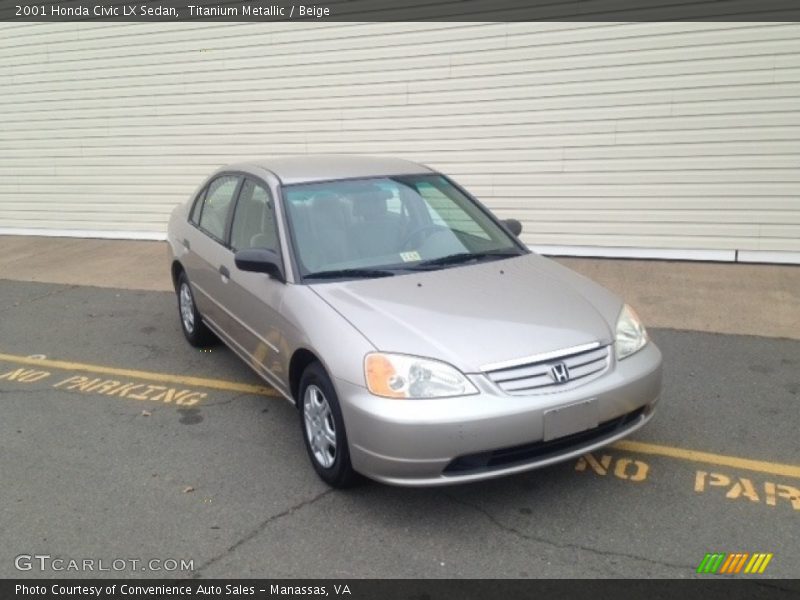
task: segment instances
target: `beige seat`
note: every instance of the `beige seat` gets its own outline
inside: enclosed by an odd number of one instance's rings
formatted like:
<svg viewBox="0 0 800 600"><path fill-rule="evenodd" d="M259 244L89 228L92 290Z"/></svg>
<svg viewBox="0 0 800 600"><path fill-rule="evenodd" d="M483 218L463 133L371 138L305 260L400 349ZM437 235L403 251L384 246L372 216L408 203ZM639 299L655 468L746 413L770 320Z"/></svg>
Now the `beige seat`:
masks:
<svg viewBox="0 0 800 600"><path fill-rule="evenodd" d="M352 238L356 251L360 257L382 256L399 252L404 230L404 219L399 215L389 211L387 202L391 194L378 188L365 193L360 193L353 196L353 212L358 221L352 226Z"/></svg>
<svg viewBox="0 0 800 600"><path fill-rule="evenodd" d="M235 216L237 227L233 227L231 244L234 250L238 250L250 248L263 248L277 250L277 238L276 227L270 201L262 189L250 187L249 195L240 197L236 210L239 214Z"/></svg>
<svg viewBox="0 0 800 600"><path fill-rule="evenodd" d="M308 257L310 264L305 265L312 271L323 269L328 265L345 262L353 256L349 234L349 216L342 200L338 195L332 193L324 192L315 195L311 201L308 214L309 232L314 239L310 245L313 249L313 255Z"/></svg>

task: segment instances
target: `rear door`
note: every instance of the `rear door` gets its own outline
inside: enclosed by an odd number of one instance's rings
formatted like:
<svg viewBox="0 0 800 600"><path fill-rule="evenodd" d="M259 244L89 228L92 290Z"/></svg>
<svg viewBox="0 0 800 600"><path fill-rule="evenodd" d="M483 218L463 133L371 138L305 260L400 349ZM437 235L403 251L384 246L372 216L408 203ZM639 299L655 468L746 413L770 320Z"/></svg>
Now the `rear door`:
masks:
<svg viewBox="0 0 800 600"><path fill-rule="evenodd" d="M242 177L234 174L222 174L210 182L200 200L200 205L195 207L189 220L196 226L188 228L187 239L183 243L189 245L189 258L184 266L192 286L196 304L200 313L213 328L227 332L231 326L226 307L227 302L225 282L228 276L227 270L223 265L231 254L226 241L234 202L242 182Z"/></svg>

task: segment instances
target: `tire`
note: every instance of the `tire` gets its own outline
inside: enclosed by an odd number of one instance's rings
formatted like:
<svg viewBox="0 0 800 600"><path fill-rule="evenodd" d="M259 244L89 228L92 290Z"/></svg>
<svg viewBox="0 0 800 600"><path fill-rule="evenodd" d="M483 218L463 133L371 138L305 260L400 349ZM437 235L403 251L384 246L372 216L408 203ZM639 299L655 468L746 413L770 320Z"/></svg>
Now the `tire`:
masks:
<svg viewBox="0 0 800 600"><path fill-rule="evenodd" d="M321 479L333 488L345 488L350 487L359 481L360 477L352 468L344 423L337 395L329 377L319 362L312 362L303 372L299 385L300 422L304 443L313 467Z"/></svg>
<svg viewBox="0 0 800 600"><path fill-rule="evenodd" d="M203 322L202 317L197 310L190 284L185 272L181 272L178 279L177 288L176 292L178 301L178 312L182 330L185 337L190 344L195 347L203 347L215 344L217 340L214 335Z"/></svg>

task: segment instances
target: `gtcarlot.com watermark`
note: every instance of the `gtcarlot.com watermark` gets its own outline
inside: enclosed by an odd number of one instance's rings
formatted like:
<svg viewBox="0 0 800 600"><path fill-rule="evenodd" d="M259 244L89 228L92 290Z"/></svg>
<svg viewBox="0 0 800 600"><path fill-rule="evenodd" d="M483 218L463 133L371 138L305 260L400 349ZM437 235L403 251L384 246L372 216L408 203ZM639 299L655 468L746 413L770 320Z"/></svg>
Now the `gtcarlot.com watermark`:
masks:
<svg viewBox="0 0 800 600"><path fill-rule="evenodd" d="M21 554L15 557L14 564L16 569L20 571L63 572L161 572L194 571L194 559L154 558L150 559L130 558L116 558L112 559L96 558L74 558L56 557L46 554Z"/></svg>

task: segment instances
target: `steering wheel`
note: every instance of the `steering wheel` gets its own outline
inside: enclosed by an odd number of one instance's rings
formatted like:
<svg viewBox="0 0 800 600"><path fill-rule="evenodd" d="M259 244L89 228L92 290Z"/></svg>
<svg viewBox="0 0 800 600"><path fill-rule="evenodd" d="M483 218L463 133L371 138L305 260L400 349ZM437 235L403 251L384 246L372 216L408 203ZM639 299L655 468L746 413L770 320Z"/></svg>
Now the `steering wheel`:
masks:
<svg viewBox="0 0 800 600"><path fill-rule="evenodd" d="M446 230L447 228L440 225L432 224L428 224L416 228L412 232L408 234L400 245L400 250L403 251L408 250L411 241L413 240L418 236L426 232Z"/></svg>

